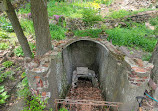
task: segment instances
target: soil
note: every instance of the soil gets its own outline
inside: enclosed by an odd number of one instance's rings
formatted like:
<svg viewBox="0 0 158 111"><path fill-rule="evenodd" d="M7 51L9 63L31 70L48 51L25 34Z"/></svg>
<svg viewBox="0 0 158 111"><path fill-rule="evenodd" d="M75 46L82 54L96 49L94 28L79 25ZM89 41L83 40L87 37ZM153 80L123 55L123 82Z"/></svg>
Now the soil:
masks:
<svg viewBox="0 0 158 111"><path fill-rule="evenodd" d="M1 84L0 82L0 86L3 85L5 86L5 91L9 92L7 94L11 96L6 100L6 103L0 106L0 111L20 111L23 109L19 109L21 105L18 105L18 107L13 107L11 106L16 106L17 104L22 103L22 101L21 103L22 99L19 99L17 95L17 90L18 90L17 86L19 82L20 83L22 80L21 74L25 71L24 66L23 58L19 57L7 57L8 62L9 61L12 61L14 64L10 67L0 71L0 74L5 73L3 72L11 71L13 74L14 72L13 77L11 80L8 76ZM1 69L3 67L1 63L0 65ZM11 108L13 109L10 109Z"/></svg>

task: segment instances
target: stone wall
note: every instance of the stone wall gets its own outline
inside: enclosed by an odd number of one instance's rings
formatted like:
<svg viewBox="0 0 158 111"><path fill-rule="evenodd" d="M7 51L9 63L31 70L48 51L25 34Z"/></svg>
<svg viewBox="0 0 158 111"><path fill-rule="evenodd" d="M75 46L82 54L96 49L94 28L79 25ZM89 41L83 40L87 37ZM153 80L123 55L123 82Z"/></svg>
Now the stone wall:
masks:
<svg viewBox="0 0 158 111"><path fill-rule="evenodd" d="M120 102L124 103L122 108L127 108L131 110L136 107L136 101L135 96L142 96L147 86L147 84L150 78L150 74L152 67L153 69L153 64L146 62L144 62L139 59L132 59L125 56L114 46L109 42L105 40L98 39L94 39L87 37L82 38L73 38L66 40L60 41L58 45L55 45L54 50L47 53L42 57L36 57L33 59L26 58L25 63L27 75L29 82L30 89L34 95L42 94L42 99L50 98L48 100L48 107L53 107L55 97L56 98L63 98L68 88L71 84L72 75L73 71L78 66L84 66L89 68L95 71L99 80L100 86L101 89L106 101Z"/></svg>

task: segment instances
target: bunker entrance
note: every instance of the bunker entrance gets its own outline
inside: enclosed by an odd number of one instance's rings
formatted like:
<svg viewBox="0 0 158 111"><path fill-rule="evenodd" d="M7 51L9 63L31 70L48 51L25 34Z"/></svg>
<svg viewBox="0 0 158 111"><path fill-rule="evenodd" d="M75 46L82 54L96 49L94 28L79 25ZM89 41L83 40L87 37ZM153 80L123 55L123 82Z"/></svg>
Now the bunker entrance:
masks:
<svg viewBox="0 0 158 111"><path fill-rule="evenodd" d="M101 73L103 73L105 68L105 65L102 64L106 64L108 56L108 51L105 47L98 43L91 41L85 40L82 40L75 42L66 47L63 51L63 57L64 67L66 72L68 83L74 87L76 87L73 82L77 83L75 82L78 82L74 80L75 77L73 76L78 75L78 77L87 78L91 78L91 79L93 82L98 80L99 82L100 82ZM97 80L93 80L96 79L98 79Z"/></svg>
<svg viewBox="0 0 158 111"><path fill-rule="evenodd" d="M67 94L66 99L75 100L89 100L102 101L104 100L99 87L100 77L100 75L104 69L103 64L104 63L106 62L106 57L108 57L108 51L106 48L99 44L92 41L83 40L72 43L63 50L63 57L64 67L66 72L69 85L71 86L68 93ZM89 110L89 107L83 107L82 105L76 109L80 110ZM98 107L93 107L95 106L91 107L91 110L100 110L96 108Z"/></svg>

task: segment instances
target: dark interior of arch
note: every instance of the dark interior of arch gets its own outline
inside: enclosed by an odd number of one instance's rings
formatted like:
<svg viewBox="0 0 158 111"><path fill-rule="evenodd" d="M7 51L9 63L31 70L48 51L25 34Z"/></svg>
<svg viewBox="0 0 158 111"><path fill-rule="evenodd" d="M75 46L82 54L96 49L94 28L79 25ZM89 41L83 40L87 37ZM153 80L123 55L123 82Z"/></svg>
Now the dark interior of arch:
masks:
<svg viewBox="0 0 158 111"><path fill-rule="evenodd" d="M105 74L106 67L108 63L108 53L107 49L100 44L92 41L85 40L81 40L76 42L75 42L71 44L64 49L62 55L63 53L63 61L65 70L67 75L68 83L71 84L72 74L75 69L76 71L76 67L87 67L91 70L95 71L96 75L97 75L98 79L101 78L102 75Z"/></svg>

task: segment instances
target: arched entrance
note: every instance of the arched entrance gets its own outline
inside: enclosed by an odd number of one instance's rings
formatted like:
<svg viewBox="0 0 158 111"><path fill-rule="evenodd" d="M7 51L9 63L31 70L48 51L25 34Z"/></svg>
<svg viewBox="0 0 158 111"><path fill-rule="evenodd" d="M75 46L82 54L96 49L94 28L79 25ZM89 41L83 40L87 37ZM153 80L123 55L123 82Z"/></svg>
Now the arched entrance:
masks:
<svg viewBox="0 0 158 111"><path fill-rule="evenodd" d="M98 80L99 80L100 88L104 97L106 101L115 102L120 102L124 103L124 107L128 108L129 110L133 110L136 106L136 96L140 96L144 94L150 75L151 70L154 66L152 64L145 62L139 62L139 60L127 57L121 53L118 49L109 42L105 40L87 38L74 38L62 41L60 41L55 45L54 50L50 51L41 57L37 57L34 59L25 60L26 70L30 87L32 93L36 95L41 94L43 99L49 98L48 101L48 107L53 107L55 98L64 98L67 90L69 89L68 86L70 86L72 82L72 75L74 70L78 67L88 67L88 69L93 70L97 76Z"/></svg>

